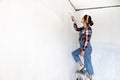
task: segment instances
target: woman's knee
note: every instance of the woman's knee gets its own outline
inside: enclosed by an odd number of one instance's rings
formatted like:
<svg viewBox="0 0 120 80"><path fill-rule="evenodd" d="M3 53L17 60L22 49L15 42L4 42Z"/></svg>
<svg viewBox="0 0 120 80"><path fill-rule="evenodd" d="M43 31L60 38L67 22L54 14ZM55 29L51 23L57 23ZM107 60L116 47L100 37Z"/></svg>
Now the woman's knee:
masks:
<svg viewBox="0 0 120 80"><path fill-rule="evenodd" d="M72 52L72 56L74 56L74 52Z"/></svg>
<svg viewBox="0 0 120 80"><path fill-rule="evenodd" d="M72 56L75 57L75 56L79 56L80 52L81 52L81 48L80 48L76 49L76 50L72 52Z"/></svg>

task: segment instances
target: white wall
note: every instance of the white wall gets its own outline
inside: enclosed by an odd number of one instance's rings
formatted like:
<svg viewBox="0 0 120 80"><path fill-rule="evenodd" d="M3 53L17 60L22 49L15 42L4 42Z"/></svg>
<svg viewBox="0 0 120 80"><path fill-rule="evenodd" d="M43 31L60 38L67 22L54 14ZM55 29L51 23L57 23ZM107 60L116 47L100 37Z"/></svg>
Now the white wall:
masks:
<svg viewBox="0 0 120 80"><path fill-rule="evenodd" d="M76 33L73 28L70 17L71 14L75 14L73 13L75 12L72 13L72 9L69 4L66 0L1 0L0 3L0 80L73 80L74 62L73 57L72 59L71 53L75 48L76 50Z"/></svg>
<svg viewBox="0 0 120 80"><path fill-rule="evenodd" d="M91 10L81 11L76 13L76 16L78 20L79 25L81 26L80 22L79 22L82 16L86 14L91 15L93 19L94 23L94 26L92 27L93 31L92 39L91 42L93 47L92 58L93 65L95 74L94 77L95 80L119 80L120 78L120 62L119 64L120 58L120 49L119 51L120 47L120 35L119 37L120 31L120 19L119 21L120 15L120 8L108 8L110 9L105 9Z"/></svg>
<svg viewBox="0 0 120 80"><path fill-rule="evenodd" d="M71 15L75 15L73 10L70 6L67 0L13 0L1 0L0 3L0 58L0 80L73 80L74 78L75 63L71 55L71 52L79 46L77 46L78 42L78 37L76 32L74 31L70 17ZM120 8L113 8L109 9L93 10L77 12L76 16L80 21L80 19L84 14L88 14L92 16L95 24L93 27L93 33L92 40L93 50L92 57L95 74L94 78L97 80L119 80L120 68L119 70L120 64L119 65L120 56L119 52L120 41L119 43L120 37L119 38L120 31L119 33L120 27L119 28L120 22L119 23L120 12Z"/></svg>

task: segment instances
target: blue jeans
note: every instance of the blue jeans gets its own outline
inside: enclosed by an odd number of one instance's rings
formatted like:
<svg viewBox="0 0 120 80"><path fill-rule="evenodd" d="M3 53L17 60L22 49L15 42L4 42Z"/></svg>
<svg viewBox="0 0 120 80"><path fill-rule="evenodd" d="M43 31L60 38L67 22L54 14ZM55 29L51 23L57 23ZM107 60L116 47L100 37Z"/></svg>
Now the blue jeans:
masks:
<svg viewBox="0 0 120 80"><path fill-rule="evenodd" d="M85 51L84 58L84 66L86 69L89 75L93 75L94 73L92 64L91 59L92 48L89 42L88 46ZM76 62L80 62L81 60L79 56L82 49L81 47L84 45L84 42L79 42L80 44L80 48L79 48L72 52L73 57Z"/></svg>

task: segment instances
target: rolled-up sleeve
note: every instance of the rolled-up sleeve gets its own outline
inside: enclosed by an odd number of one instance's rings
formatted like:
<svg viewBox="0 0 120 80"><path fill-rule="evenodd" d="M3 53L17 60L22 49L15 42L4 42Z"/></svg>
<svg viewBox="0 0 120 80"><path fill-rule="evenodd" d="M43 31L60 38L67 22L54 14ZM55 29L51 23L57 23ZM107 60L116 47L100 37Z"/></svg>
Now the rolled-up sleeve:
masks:
<svg viewBox="0 0 120 80"><path fill-rule="evenodd" d="M76 23L74 23L74 28L76 31L80 31L84 28L83 27L79 28L78 27Z"/></svg>
<svg viewBox="0 0 120 80"><path fill-rule="evenodd" d="M88 45L88 43L89 43L91 38L92 32L91 28L87 28L85 35L85 42L83 46L82 50L85 51Z"/></svg>

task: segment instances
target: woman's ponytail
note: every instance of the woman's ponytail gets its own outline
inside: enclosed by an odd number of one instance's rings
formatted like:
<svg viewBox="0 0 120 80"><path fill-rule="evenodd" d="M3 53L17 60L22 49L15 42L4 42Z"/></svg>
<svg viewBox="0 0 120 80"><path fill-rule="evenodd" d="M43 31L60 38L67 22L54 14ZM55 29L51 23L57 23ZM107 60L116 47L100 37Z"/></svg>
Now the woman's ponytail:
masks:
<svg viewBox="0 0 120 80"><path fill-rule="evenodd" d="M89 23L91 27L94 23L92 22L94 21L91 21Z"/></svg>
<svg viewBox="0 0 120 80"><path fill-rule="evenodd" d="M88 19L88 24L91 26L94 24L90 15Z"/></svg>

